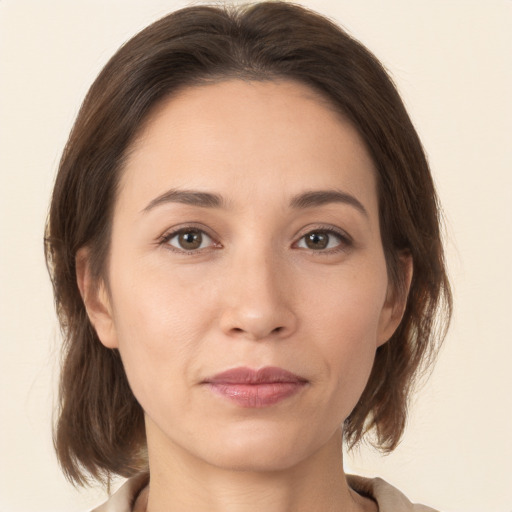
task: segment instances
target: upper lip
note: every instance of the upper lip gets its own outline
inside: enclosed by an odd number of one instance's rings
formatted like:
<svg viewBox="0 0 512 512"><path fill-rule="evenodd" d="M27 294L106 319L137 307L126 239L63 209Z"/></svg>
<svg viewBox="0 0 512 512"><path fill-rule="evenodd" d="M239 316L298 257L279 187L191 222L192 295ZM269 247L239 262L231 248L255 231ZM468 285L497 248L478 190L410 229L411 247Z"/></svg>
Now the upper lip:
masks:
<svg viewBox="0 0 512 512"><path fill-rule="evenodd" d="M254 384L283 383L306 383L307 379L298 376L284 369L277 367L265 367L257 370L245 367L238 367L220 373L206 379L202 382L214 384L244 384L249 385Z"/></svg>

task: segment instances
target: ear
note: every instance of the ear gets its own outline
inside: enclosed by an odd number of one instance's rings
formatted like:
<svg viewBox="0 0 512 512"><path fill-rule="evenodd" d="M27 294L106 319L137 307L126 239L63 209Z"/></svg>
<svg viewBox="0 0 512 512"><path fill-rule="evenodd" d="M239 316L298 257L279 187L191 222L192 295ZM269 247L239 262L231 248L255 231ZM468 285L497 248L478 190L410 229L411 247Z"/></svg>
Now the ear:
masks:
<svg viewBox="0 0 512 512"><path fill-rule="evenodd" d="M75 258L77 283L90 321L94 328L102 344L109 349L118 348L118 343L113 318L111 302L106 285L103 279L94 279L91 271L90 256L88 248L81 248L77 253Z"/></svg>
<svg viewBox="0 0 512 512"><path fill-rule="evenodd" d="M381 346L389 340L399 325L403 317L406 307L413 274L413 263L412 256L408 253L404 253L399 256L400 264L399 272L402 274L403 285L398 289L393 283L389 283L386 298L379 321L377 341L377 346Z"/></svg>

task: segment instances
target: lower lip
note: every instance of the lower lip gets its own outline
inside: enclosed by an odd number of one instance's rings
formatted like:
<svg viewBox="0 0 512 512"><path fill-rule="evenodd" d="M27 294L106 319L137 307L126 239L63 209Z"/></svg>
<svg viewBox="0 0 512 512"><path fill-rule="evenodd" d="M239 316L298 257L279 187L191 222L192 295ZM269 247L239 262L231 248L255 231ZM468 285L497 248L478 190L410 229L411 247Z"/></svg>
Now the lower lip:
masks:
<svg viewBox="0 0 512 512"><path fill-rule="evenodd" d="M276 404L296 394L303 389L306 383L298 382L277 382L275 383L241 384L223 383L208 383L209 388L215 393L226 398L242 407L249 408L262 408Z"/></svg>

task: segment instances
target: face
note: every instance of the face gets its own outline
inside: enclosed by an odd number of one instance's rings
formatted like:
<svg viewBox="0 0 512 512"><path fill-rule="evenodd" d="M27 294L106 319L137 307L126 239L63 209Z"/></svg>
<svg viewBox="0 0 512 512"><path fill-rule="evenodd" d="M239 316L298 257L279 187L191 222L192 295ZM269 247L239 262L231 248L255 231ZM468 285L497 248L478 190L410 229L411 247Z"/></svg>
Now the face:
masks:
<svg viewBox="0 0 512 512"><path fill-rule="evenodd" d="M374 166L359 136L352 126L306 86L290 82L225 82L186 89L166 102L155 112L134 144L122 176L114 214L107 283L94 300L88 300L88 312L104 345L119 349L131 387L146 416L148 444L151 451L190 457L218 466L242 469L276 469L290 467L318 453L338 436L342 423L356 404L368 379L377 347L389 338L400 320L388 281L380 233Z"/></svg>

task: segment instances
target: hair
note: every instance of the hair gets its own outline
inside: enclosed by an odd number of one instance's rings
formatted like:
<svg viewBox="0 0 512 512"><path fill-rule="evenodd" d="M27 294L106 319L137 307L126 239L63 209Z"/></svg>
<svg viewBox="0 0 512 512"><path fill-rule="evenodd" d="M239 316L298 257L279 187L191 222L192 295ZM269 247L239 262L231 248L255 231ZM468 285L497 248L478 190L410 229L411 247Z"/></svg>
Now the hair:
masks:
<svg viewBox="0 0 512 512"><path fill-rule="evenodd" d="M397 91L382 65L366 48L331 21L300 6L282 2L265 2L243 7L194 6L176 11L149 26L123 45L109 61L91 87L83 103L62 156L54 188L45 235L45 254L54 289L56 307L64 337L59 408L54 434L56 453L65 474L75 484L86 485L91 477L107 481L114 474L129 476L147 468L144 413L131 391L118 351L104 348L88 318L77 283L75 261L78 249L88 247L93 278L105 278L114 203L125 156L142 126L159 103L183 88L231 79L254 80L292 80L306 85L318 92L357 129L373 159L377 172L380 227L389 278L398 293L406 293L402 255L411 255L414 269L403 320L389 341L378 348L370 378L360 400L343 425L347 444L352 447L373 431L373 444L385 452L395 449L403 433L412 386L433 361L444 336L451 313L451 294L445 268L440 229L440 208L426 157L419 139Z"/></svg>

